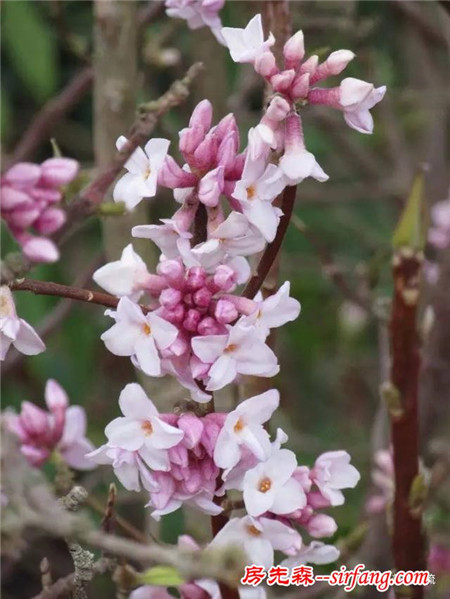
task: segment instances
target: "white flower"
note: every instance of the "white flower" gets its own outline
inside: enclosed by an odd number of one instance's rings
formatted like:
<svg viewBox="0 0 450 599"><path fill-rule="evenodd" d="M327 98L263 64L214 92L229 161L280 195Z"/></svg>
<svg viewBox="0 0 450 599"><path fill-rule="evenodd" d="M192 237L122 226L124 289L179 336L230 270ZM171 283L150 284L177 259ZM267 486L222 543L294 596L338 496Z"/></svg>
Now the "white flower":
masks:
<svg viewBox="0 0 450 599"><path fill-rule="evenodd" d="M159 248L166 258L172 259L179 257L179 251L177 245L178 239L188 239L192 237L191 233L181 230L178 226L176 221L172 219L161 219L162 225L139 225L132 228L132 237L151 239Z"/></svg>
<svg viewBox="0 0 450 599"><path fill-rule="evenodd" d="M11 344L20 352L26 355L35 355L45 351L45 345L32 327L25 321L17 316L14 302L12 294L8 286L0 286L0 361L4 360Z"/></svg>
<svg viewBox="0 0 450 599"><path fill-rule="evenodd" d="M236 62L245 63L252 63L265 51L275 43L275 39L271 32L267 41L264 41L264 35L261 15L259 14L253 17L244 29L226 27L222 29L222 34L224 38L232 59Z"/></svg>
<svg viewBox="0 0 450 599"><path fill-rule="evenodd" d="M139 146L133 153L124 166L129 172L122 177L117 183L114 189L113 197L116 202L123 202L128 210L132 210L144 198L152 197L156 194L158 173L162 166L166 157L170 143L168 140L159 138L150 139L145 146L145 153ZM124 136L120 136L116 142L116 146L119 151L129 142Z"/></svg>
<svg viewBox="0 0 450 599"><path fill-rule="evenodd" d="M100 465L112 465L115 474L126 490L138 492L143 488L150 492L157 490L157 484L148 468L145 464L137 451L130 451L112 447L108 444L106 444L86 455L86 458Z"/></svg>
<svg viewBox="0 0 450 599"><path fill-rule="evenodd" d="M274 550L279 550L288 555L296 554L300 549L302 542L299 533L292 528L276 520L264 518L255 519L249 515L242 518L233 518L223 527L210 544L210 547L225 547L231 545L242 547L250 563L260 565L267 569L274 565Z"/></svg>
<svg viewBox="0 0 450 599"><path fill-rule="evenodd" d="M124 249L119 260L111 262L99 268L93 275L93 279L97 284L108 292L118 297L126 296L133 300L137 301L144 291L147 278L149 274L145 263L139 255L134 250L132 244L128 244Z"/></svg>
<svg viewBox="0 0 450 599"><path fill-rule="evenodd" d="M344 118L347 124L352 128L362 133L371 134L373 131L373 119L369 111L374 106L383 99L386 91L386 85L375 89L372 84L353 78L345 78L340 85L340 104L344 114Z"/></svg>
<svg viewBox="0 0 450 599"><path fill-rule="evenodd" d="M239 201L245 216L261 233L268 242L273 241L281 214L280 210L272 205L273 201L283 189L285 185L283 174L273 163L266 166L265 159L251 160L249 154L246 159L241 180L236 183L232 196Z"/></svg>
<svg viewBox="0 0 450 599"><path fill-rule="evenodd" d="M290 290L290 282L285 282L275 294L260 302L258 308L250 315L242 319L242 323L246 326L253 325L258 331L264 340L270 332L270 329L280 327L286 323L294 320L299 316L301 307L299 302L296 299L289 296Z"/></svg>
<svg viewBox="0 0 450 599"><path fill-rule="evenodd" d="M220 389L234 380L237 374L249 374L258 376L269 377L275 376L279 371L279 367L275 354L259 337L253 327L247 327L239 322L230 328L228 335L213 335L194 337L192 341L192 348L197 357L205 363L212 363L208 376L207 391L212 391Z"/></svg>
<svg viewBox="0 0 450 599"><path fill-rule="evenodd" d="M139 306L126 297L122 297L119 301L116 312L109 310L105 313L115 318L116 323L101 336L108 350L119 356L133 356L138 366L142 371L151 376L161 376L161 361L158 351L168 348L176 339L178 332L175 326L153 313L144 314Z"/></svg>
<svg viewBox="0 0 450 599"><path fill-rule="evenodd" d="M236 409L228 414L217 439L214 451L214 460L217 466L223 469L233 468L239 461L242 455L242 446L246 447L260 460L265 460L270 456L271 450L269 435L262 425L269 420L279 404L279 392L274 389L248 399L239 404Z"/></svg>
<svg viewBox="0 0 450 599"><path fill-rule="evenodd" d="M340 489L350 488L354 488L360 479L360 475L356 468L350 464L351 456L345 451L339 450L324 453L317 458L314 467L311 471L311 478L318 488L323 496L334 506L341 505L344 503L344 496Z"/></svg>
<svg viewBox="0 0 450 599"><path fill-rule="evenodd" d="M243 482L243 496L246 510L252 516L258 516L268 511L278 514L287 514L306 506L306 496L302 487L292 476L297 466L297 461L294 453L286 449L280 449L274 451L271 457L265 462L261 462L245 474Z"/></svg>
<svg viewBox="0 0 450 599"><path fill-rule="evenodd" d="M155 470L169 470L170 464L167 450L180 442L184 435L183 431L169 425L159 418L158 412L152 401L147 397L141 386L135 383L130 383L122 391L119 398L119 406L124 416L115 419L107 425L105 431L109 446L130 451L138 451L139 455L148 466Z"/></svg>

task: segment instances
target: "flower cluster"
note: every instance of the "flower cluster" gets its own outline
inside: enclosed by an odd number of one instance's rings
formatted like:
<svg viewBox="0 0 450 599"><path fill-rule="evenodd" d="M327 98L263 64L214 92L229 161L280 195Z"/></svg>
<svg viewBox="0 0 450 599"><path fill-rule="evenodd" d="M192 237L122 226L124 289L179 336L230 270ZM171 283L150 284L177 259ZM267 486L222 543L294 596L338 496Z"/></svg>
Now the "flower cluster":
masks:
<svg viewBox="0 0 450 599"><path fill-rule="evenodd" d="M94 467L93 463L85 457L87 453L93 450L93 444L85 437L86 431L86 416L83 408L79 406L69 406L67 394L55 380L49 380L46 385L45 392L45 401L48 412L30 402L26 401L22 402L20 415L10 412L5 412L6 427L19 438L21 452L32 466L39 467L56 452L72 469L88 470Z"/></svg>
<svg viewBox="0 0 450 599"><path fill-rule="evenodd" d="M4 285L0 287L0 361L4 360L10 347L12 345L20 352L26 355L35 355L45 351L45 346L43 342L31 326L25 321L18 317L11 291L8 287Z"/></svg>
<svg viewBox="0 0 450 599"><path fill-rule="evenodd" d="M59 229L65 221L65 214L63 210L56 206L62 199L61 187L73 181L79 171L79 164L75 160L64 158L51 158L39 165L31 163L18 163L11 167L3 176L1 180L0 202L1 214L13 236L20 245L24 254L33 262L53 262L59 259L59 252L55 244L46 237Z"/></svg>

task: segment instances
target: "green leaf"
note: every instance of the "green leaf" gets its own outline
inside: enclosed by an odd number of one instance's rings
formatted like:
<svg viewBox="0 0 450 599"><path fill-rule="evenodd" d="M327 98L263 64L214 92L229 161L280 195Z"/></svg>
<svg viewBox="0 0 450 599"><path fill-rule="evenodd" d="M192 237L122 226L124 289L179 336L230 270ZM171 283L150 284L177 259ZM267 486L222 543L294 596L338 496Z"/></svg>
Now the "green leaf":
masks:
<svg viewBox="0 0 450 599"><path fill-rule="evenodd" d="M27 87L30 93L37 102L43 102L53 94L57 87L57 77L58 69L56 41L51 28L41 14L38 3L28 0L17 0L2 3L3 22L2 27L4 48L14 69Z"/></svg>
<svg viewBox="0 0 450 599"><path fill-rule="evenodd" d="M178 586L184 583L185 579L181 576L175 568L171 566L160 565L149 569L138 575L140 585L141 584L159 586Z"/></svg>
<svg viewBox="0 0 450 599"><path fill-rule="evenodd" d="M427 225L428 225L425 211L424 194L424 173L420 172L415 177L410 194L392 239L393 248L398 249L402 247L407 247L417 251L420 251L424 249L426 241Z"/></svg>

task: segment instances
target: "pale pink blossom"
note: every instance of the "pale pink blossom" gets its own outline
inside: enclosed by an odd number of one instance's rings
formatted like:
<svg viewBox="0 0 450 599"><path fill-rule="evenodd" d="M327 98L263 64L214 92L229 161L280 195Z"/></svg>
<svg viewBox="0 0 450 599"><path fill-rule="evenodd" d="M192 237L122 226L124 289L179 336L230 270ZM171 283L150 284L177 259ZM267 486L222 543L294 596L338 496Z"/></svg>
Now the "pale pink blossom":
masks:
<svg viewBox="0 0 450 599"><path fill-rule="evenodd" d="M432 206L431 211L432 226L429 231L428 240L431 244L440 249L445 249L450 247L450 198L445 200L438 202Z"/></svg>
<svg viewBox="0 0 450 599"><path fill-rule="evenodd" d="M243 318L241 322L246 326L254 326L263 339L266 339L272 328L277 328L291 321L293 321L299 316L301 308L300 303L294 298L290 297L290 282L286 281L276 293L261 301L254 301L255 308L249 316Z"/></svg>
<svg viewBox="0 0 450 599"><path fill-rule="evenodd" d="M333 506L342 505L344 502L344 496L341 490L348 488L354 488L360 479L360 475L356 468L350 464L350 455L345 451L339 450L327 452L318 457L311 472L311 479L318 488L320 492Z"/></svg>
<svg viewBox="0 0 450 599"><path fill-rule="evenodd" d="M126 296L133 300L137 301L145 290L149 275L147 268L143 260L134 250L131 243L123 249L120 260L116 260L97 269L93 275L93 279L97 284L108 292L118 297Z"/></svg>
<svg viewBox="0 0 450 599"><path fill-rule="evenodd" d="M182 19L186 20L189 28L195 30L204 26L209 27L219 43L224 45L224 39L221 33L222 24L218 13L224 6L225 0L165 0L166 12L169 17Z"/></svg>
<svg viewBox="0 0 450 599"><path fill-rule="evenodd" d="M190 239L192 234L181 229L175 219L161 219L162 225L138 225L132 228L132 233L133 237L140 238L151 239L159 248L164 256L168 258L177 258L180 254L177 243L179 239Z"/></svg>
<svg viewBox="0 0 450 599"><path fill-rule="evenodd" d="M280 216L280 210L271 204L285 186L283 179L283 173L273 164L266 165L265 160L259 159L254 161L247 157L241 179L237 182L233 192L233 197L238 201L245 216L261 233L268 242L273 241L275 236Z"/></svg>
<svg viewBox="0 0 450 599"><path fill-rule="evenodd" d="M26 355L35 355L41 353L45 350L45 345L32 327L24 320L18 317L15 306L12 294L8 286L0 286L0 361L4 360L11 345L12 345L20 352Z"/></svg>
<svg viewBox="0 0 450 599"><path fill-rule="evenodd" d="M106 313L117 321L112 327L102 334L101 338L109 351L118 356L133 356L138 367L146 373L152 376L161 376L161 360L160 351L168 348L176 339L178 332L174 325L153 313L144 314L139 306L126 297L120 299L116 312L110 310Z"/></svg>
<svg viewBox="0 0 450 599"><path fill-rule="evenodd" d="M275 354L259 337L253 327L247 327L239 322L229 329L227 335L208 335L204 337L193 337L192 342L192 348L195 354L202 362L211 364L207 378L206 390L211 391L220 389L234 380L238 374L244 374L267 377L275 376L279 372L279 368Z"/></svg>
<svg viewBox="0 0 450 599"><path fill-rule="evenodd" d="M125 167L128 173L122 176L114 188L113 197L116 202L123 202L128 210L132 210L135 206L139 204L143 198L148 198L152 197L156 194L158 174L162 167L170 144L169 140L158 138L153 138L146 143L145 147L145 151L138 147L127 161ZM128 139L121 135L116 142L117 149L120 151L128 144Z"/></svg>
<svg viewBox="0 0 450 599"><path fill-rule="evenodd" d="M280 551L288 555L294 555L300 550L302 543L299 533L292 528L276 520L265 518L254 518L249 515L242 518L231 518L214 538L209 546L215 548L234 546L242 548L248 559L248 563L260 565L267 569L274 565L274 550Z"/></svg>
<svg viewBox="0 0 450 599"><path fill-rule="evenodd" d="M147 396L141 386L135 383L127 384L119 396L119 405L124 417L119 417L108 424L105 430L109 446L130 451L138 451L139 455L150 468L156 470L169 470L169 464L168 449L178 444L184 435L182 431L169 425L160 418L157 410L153 403Z"/></svg>
<svg viewBox="0 0 450 599"><path fill-rule="evenodd" d="M232 59L236 62L243 63L253 63L260 55L274 44L275 40L274 36L270 33L268 39L264 41L264 34L261 15L258 14L250 20L245 29L226 27L222 29L222 34L224 38Z"/></svg>
<svg viewBox="0 0 450 599"><path fill-rule="evenodd" d="M242 447L246 447L258 459L264 461L270 456L271 450L269 435L262 425L269 420L279 404L279 392L274 389L248 399L240 403L235 410L231 411L227 416L223 427L217 439L214 451L214 460L217 466L223 469L231 469L238 463L242 456Z"/></svg>
<svg viewBox="0 0 450 599"><path fill-rule="evenodd" d="M259 516L266 512L270 512L281 515L290 513L306 505L306 496L302 487L292 476L297 466L297 461L294 453L286 449L275 450L267 461L259 463L245 474L243 482L243 495L246 511L252 516Z"/></svg>

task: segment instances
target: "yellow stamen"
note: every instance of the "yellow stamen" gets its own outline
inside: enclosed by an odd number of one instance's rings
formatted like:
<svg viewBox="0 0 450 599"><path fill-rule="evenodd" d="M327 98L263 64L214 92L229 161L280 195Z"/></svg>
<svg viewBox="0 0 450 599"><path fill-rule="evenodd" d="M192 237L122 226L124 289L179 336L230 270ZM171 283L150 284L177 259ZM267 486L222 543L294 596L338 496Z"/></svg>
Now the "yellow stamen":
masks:
<svg viewBox="0 0 450 599"><path fill-rule="evenodd" d="M141 425L142 430L144 431L144 435L146 436L150 436L153 432L153 428L151 422L149 421L143 421Z"/></svg>
<svg viewBox="0 0 450 599"><path fill-rule="evenodd" d="M269 478L266 478L262 479L259 485L259 491L263 493L264 493L268 492L271 488L271 481Z"/></svg>
<svg viewBox="0 0 450 599"><path fill-rule="evenodd" d="M145 335L150 335L151 333L151 328L146 322L143 326L143 331Z"/></svg>

